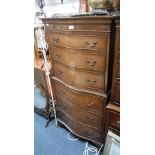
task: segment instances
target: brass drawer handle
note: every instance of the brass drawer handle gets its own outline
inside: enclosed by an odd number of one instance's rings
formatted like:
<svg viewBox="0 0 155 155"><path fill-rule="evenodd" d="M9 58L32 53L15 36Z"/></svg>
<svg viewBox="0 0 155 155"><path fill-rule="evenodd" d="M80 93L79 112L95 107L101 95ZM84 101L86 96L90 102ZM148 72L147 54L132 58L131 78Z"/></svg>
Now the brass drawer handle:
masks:
<svg viewBox="0 0 155 155"><path fill-rule="evenodd" d="M87 60L86 62L87 62L89 66L95 66L96 62L95 60L91 61Z"/></svg>
<svg viewBox="0 0 155 155"><path fill-rule="evenodd" d="M96 46L97 42L90 42L86 41L85 44L90 47L92 48Z"/></svg>
<svg viewBox="0 0 155 155"><path fill-rule="evenodd" d="M58 43L59 42L59 38L55 38L53 39L54 43Z"/></svg>
<svg viewBox="0 0 155 155"><path fill-rule="evenodd" d="M96 82L96 80L87 80L87 82L91 84L95 84Z"/></svg>
<svg viewBox="0 0 155 155"><path fill-rule="evenodd" d="M55 57L58 59L60 59L61 55L60 54L56 54Z"/></svg>

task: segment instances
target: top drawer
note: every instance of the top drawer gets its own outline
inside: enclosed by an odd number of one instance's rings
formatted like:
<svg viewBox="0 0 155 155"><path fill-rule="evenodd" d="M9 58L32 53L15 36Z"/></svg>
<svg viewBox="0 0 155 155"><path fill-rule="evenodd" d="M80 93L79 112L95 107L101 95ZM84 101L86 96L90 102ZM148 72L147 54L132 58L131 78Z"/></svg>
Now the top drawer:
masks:
<svg viewBox="0 0 155 155"><path fill-rule="evenodd" d="M110 30L110 26L106 24L105 25L101 24L100 25L98 24L94 24L94 22L92 26L92 24L68 24L64 23L66 24L47 24L45 25L45 29L49 31L88 31L103 32L109 32Z"/></svg>
<svg viewBox="0 0 155 155"><path fill-rule="evenodd" d="M80 49L98 50L102 50L102 51L104 50L105 51L107 47L106 38L106 36L102 36L88 35L79 35L67 34L69 35L55 33L51 33L50 35L49 33L49 40L50 44L62 46L67 48Z"/></svg>

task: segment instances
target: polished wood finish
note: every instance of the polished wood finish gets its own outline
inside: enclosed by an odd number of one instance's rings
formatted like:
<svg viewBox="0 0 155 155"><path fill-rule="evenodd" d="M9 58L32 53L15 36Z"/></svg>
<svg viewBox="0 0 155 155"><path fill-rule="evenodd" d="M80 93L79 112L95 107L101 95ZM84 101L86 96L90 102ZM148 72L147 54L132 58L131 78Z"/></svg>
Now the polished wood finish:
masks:
<svg viewBox="0 0 155 155"><path fill-rule="evenodd" d="M91 111L97 113L101 115L103 115L104 110L105 106L105 98L92 94L89 93L79 92L69 88L64 85L60 83L55 81L55 85L57 97L61 98L63 100L67 100L71 104L76 107L82 109Z"/></svg>
<svg viewBox="0 0 155 155"><path fill-rule="evenodd" d="M115 16L89 16L87 17L83 16L81 17L69 17L47 18L42 19L45 25L46 34L49 41L49 50L51 58L52 67L52 71L51 78L55 91L54 95L56 100L57 117L59 121L65 125L69 130L80 137L91 141L96 144L101 145L105 136L104 134L105 116L105 112L106 102L109 95L110 90L110 86L109 84L111 75L109 75L110 66L113 49L111 42L110 42L114 32L113 26L114 24L114 20L120 18Z"/></svg>
<svg viewBox="0 0 155 155"><path fill-rule="evenodd" d="M69 115L70 117L77 121L90 126L95 128L101 130L102 124L102 115L101 115L97 113L95 113L91 111L80 108L78 108L72 105L73 104L64 99L62 101L58 96L57 98L57 109L58 109Z"/></svg>
<svg viewBox="0 0 155 155"><path fill-rule="evenodd" d="M107 134L108 130L110 130L114 132L118 135L120 135L120 21L118 20L115 21L116 25L116 31L115 40L114 57L113 69L112 84L112 88L111 93L110 100L106 108L106 112L105 123L106 121L105 130L105 134Z"/></svg>
<svg viewBox="0 0 155 155"><path fill-rule="evenodd" d="M85 70L85 71L78 68L73 67L69 67L56 62L53 62L53 75L58 78L66 82L67 83L80 88L84 88L86 89L98 91L103 92L105 92L104 73L97 73L99 72Z"/></svg>
<svg viewBox="0 0 155 155"><path fill-rule="evenodd" d="M82 32L89 31L93 32L94 30L95 34L97 32L102 32L104 33L106 31L110 31L110 29L108 25L106 25L100 24L100 25L96 23L93 23L93 25L87 23L90 22L92 21L87 21L88 22L84 24L82 25L81 25L78 23L75 24L76 21L74 21L74 29L69 29L69 26L73 24L72 22L68 23L66 22L68 21L64 21L64 23L62 19L61 21L59 21L56 23L55 23L51 21L50 20L46 26L45 24L46 30L54 32L57 32L61 34L60 30L61 31L62 31L66 33L67 32L79 32L84 31ZM85 22L87 20L83 21ZM97 26L97 30L96 28Z"/></svg>
<svg viewBox="0 0 155 155"><path fill-rule="evenodd" d="M115 43L114 58L113 73L112 86L111 99L110 99L113 103L118 105L119 107L120 103L120 25L119 20L116 20L116 34Z"/></svg>
<svg viewBox="0 0 155 155"><path fill-rule="evenodd" d="M105 53L101 54L101 53L88 50L87 51L67 49L57 46L51 46L53 47L49 50L53 51L51 52L52 58L53 60L63 64L65 64L70 67L75 67L79 68L88 69L105 72ZM76 58L75 56L76 53Z"/></svg>
<svg viewBox="0 0 155 155"><path fill-rule="evenodd" d="M104 36L96 36L86 35L70 34L66 35L62 34L54 33L48 38L51 40L49 40L52 45L60 45L58 46L74 49L74 48L77 49L85 49L102 50L106 50L106 37Z"/></svg>
<svg viewBox="0 0 155 155"><path fill-rule="evenodd" d="M95 142L97 144L101 144L102 142L102 134L101 134L102 132L96 129L86 125L80 122L75 121L72 117L70 117L65 113L60 110L57 110L57 112L58 120L66 126L71 132L80 137L88 140L92 141L93 138L93 142Z"/></svg>

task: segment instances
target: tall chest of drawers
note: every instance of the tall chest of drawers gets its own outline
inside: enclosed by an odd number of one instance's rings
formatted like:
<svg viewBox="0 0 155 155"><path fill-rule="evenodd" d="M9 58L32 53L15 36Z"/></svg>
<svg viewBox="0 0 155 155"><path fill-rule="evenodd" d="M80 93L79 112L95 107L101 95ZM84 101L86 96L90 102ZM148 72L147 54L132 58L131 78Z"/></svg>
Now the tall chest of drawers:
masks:
<svg viewBox="0 0 155 155"><path fill-rule="evenodd" d="M51 78L53 85L54 90L54 94L56 101L57 117L58 121L65 125L71 132L80 137L84 138L93 142L99 145L102 145L104 136L105 112L106 102L110 88L109 82L110 80L110 56L112 51L112 47L110 41L113 35L113 30L112 28L114 17L108 16L82 16L80 17L64 17L46 18L42 19L45 25L46 37L49 42L49 47L52 66L52 74Z"/></svg>

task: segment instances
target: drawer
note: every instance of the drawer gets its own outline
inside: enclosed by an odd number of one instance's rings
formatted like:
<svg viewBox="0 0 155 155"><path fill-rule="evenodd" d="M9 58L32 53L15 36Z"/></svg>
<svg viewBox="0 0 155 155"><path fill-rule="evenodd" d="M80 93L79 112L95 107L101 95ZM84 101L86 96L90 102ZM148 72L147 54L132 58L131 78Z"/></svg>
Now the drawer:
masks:
<svg viewBox="0 0 155 155"><path fill-rule="evenodd" d="M90 71L74 68L76 67L69 67L56 62L53 62L53 66L54 76L60 79L65 82L80 88L88 89L94 91L98 91L102 93L104 93L104 73L95 71Z"/></svg>
<svg viewBox="0 0 155 155"><path fill-rule="evenodd" d="M65 100L63 100L58 97L57 96L56 104L56 108L61 110L62 111L67 114L75 120L79 122L83 123L87 125L89 125L95 128L100 129L102 128L102 124L103 116L102 116L98 114L93 113L89 111L80 109L72 106Z"/></svg>
<svg viewBox="0 0 155 155"><path fill-rule="evenodd" d="M85 125L76 121L72 119L67 115L61 111L59 110L57 110L57 118L61 120L63 122L64 122L67 127L74 133L78 135L83 138L87 138L97 143L102 143L102 132L100 131Z"/></svg>
<svg viewBox="0 0 155 155"><path fill-rule="evenodd" d="M63 64L65 64L69 66L74 66L74 67L90 69L101 71L103 71L104 73L105 67L105 53L103 54L98 54L100 53L93 54L93 52L84 52L81 50L77 50L65 49L60 47L54 46L53 45L50 49L50 54L52 58L52 60L54 60Z"/></svg>
<svg viewBox="0 0 155 155"><path fill-rule="evenodd" d="M56 94L59 98L68 100L72 105L77 107L82 108L87 110L96 112L101 114L102 115L104 114L105 104L105 99L102 97L86 93L84 93L72 90L73 89L67 88L67 87L63 85L58 82L55 81Z"/></svg>
<svg viewBox="0 0 155 155"><path fill-rule="evenodd" d="M106 36L84 35L79 35L67 34L69 35L55 33L51 33L50 35L49 33L49 40L52 45L57 45L69 48L77 49L81 49L98 50L104 50L104 52L107 48L106 41Z"/></svg>
<svg viewBox="0 0 155 155"><path fill-rule="evenodd" d="M90 32L95 31L93 32L100 31L98 32L102 31L104 32L106 31L110 31L110 26L108 25L102 25L104 24L99 25L95 24L97 25L93 24L94 25L90 24L89 25L87 24L68 24L64 23L66 24L49 24L45 25L46 32L47 31L83 31L81 32L86 31L92 31Z"/></svg>
<svg viewBox="0 0 155 155"><path fill-rule="evenodd" d="M118 113L111 111L109 111L109 127L115 130L119 131L120 129L120 115Z"/></svg>

